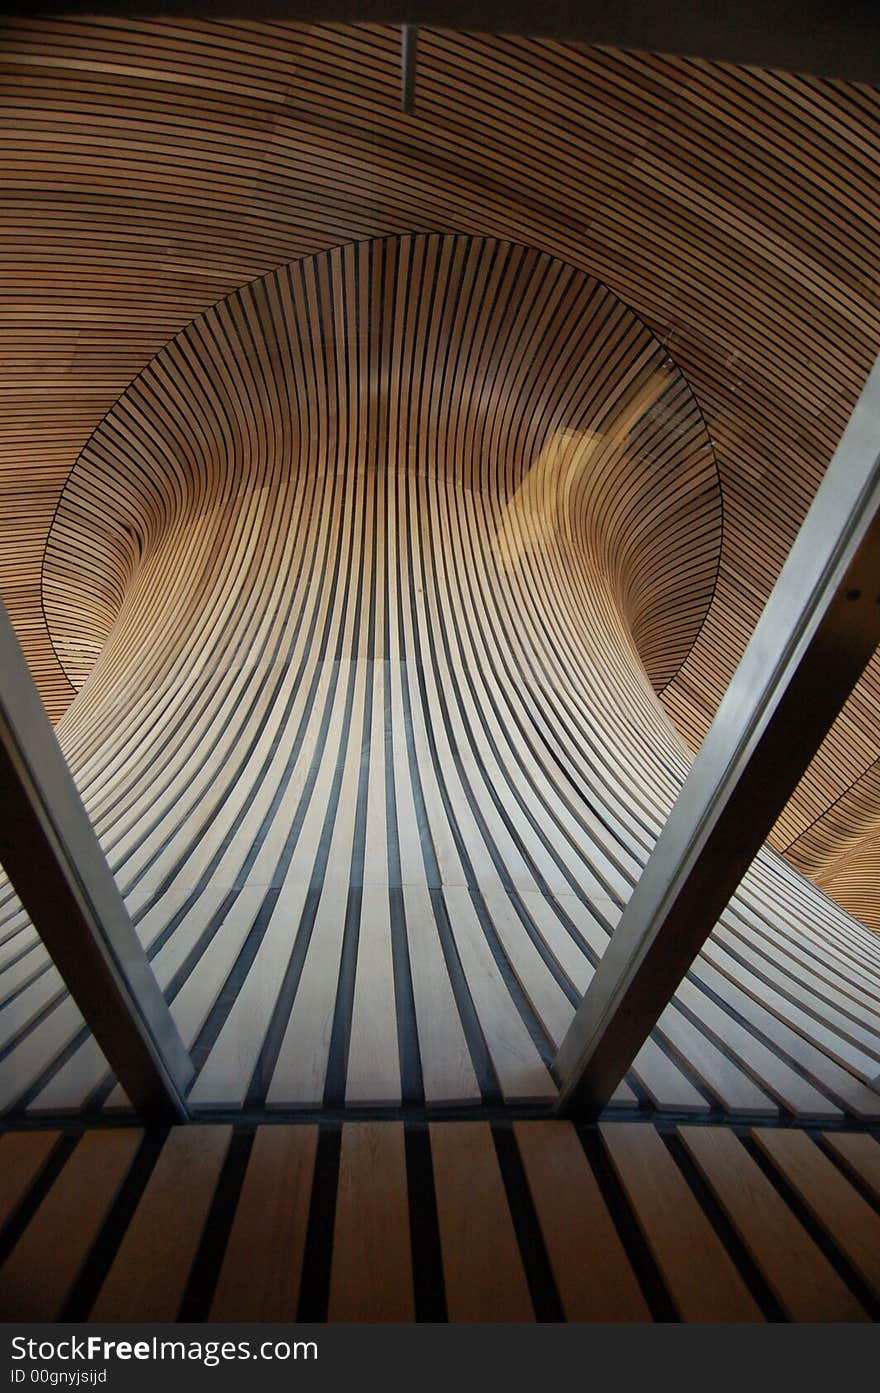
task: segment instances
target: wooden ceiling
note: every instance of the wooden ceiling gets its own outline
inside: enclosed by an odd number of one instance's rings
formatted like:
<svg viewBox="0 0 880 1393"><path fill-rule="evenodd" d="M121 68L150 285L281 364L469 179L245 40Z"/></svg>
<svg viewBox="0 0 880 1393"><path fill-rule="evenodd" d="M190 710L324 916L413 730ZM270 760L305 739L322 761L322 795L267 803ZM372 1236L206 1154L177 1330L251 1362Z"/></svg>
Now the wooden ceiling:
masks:
<svg viewBox="0 0 880 1393"><path fill-rule="evenodd" d="M352 242L268 272L207 309L157 354L107 412L70 471L47 536L43 592L50 635L77 695L58 722L57 733L197 1075L187 1101L195 1111L546 1105L557 1093L549 1065L687 773L689 752L658 699L707 621L723 539L719 477L704 420L682 374L650 331L604 286L559 259L501 239L426 233ZM880 942L765 848L635 1060L612 1105L709 1114L880 1119ZM119 1108L125 1101L33 928L8 892L0 894L0 1108L40 1115Z"/></svg>
<svg viewBox="0 0 880 1393"><path fill-rule="evenodd" d="M166 343L218 300L275 268L341 244L418 232L494 238L530 248L596 280L639 316L684 376L705 424L720 477L724 527L711 604L685 661L657 651L651 656L667 710L692 746L701 740L880 344L878 163L880 94L867 86L720 64L525 39L426 31L421 33L416 112L407 118L399 110L399 32L387 27L115 19L7 21L0 46L0 234L3 240L2 590L49 710L56 719L65 710L116 610L110 579L98 614L89 585L61 596L55 563L63 521L46 544L66 479L102 419ZM876 925L880 663L876 658L775 829L773 842L864 919ZM54 650L48 626L64 606L82 607L85 630Z"/></svg>
<svg viewBox="0 0 880 1393"><path fill-rule="evenodd" d="M542 253L493 239L410 235L358 243L298 262L247 286L194 321L146 367L95 430L67 479L46 540L41 595L51 644L71 686L80 691L119 621L145 649L142 668L178 637L166 604L171 584L155 583L149 604L141 597L146 569L156 568L172 532L192 533L222 502L244 507L250 493L276 495L287 475L408 468L452 484L497 509L492 544L505 574L538 547L564 545L573 568L587 567L592 588L609 596L655 689L662 692L685 662L707 614L720 561L722 510L717 470L704 421L682 374L642 323L597 281ZM62 726L82 725L85 705L110 705L106 661L90 695ZM194 621L212 601L207 580L186 602Z"/></svg>

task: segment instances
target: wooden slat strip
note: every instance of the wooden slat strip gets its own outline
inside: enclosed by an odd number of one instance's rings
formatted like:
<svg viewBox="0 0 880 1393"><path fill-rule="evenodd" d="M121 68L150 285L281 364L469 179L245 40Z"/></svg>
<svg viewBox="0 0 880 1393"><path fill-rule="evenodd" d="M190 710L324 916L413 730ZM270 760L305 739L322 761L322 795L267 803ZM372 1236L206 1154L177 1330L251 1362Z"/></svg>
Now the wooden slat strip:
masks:
<svg viewBox="0 0 880 1393"><path fill-rule="evenodd" d="M451 1322L531 1321L535 1318L489 1125L481 1122L430 1123L430 1134L448 1314Z"/></svg>
<svg viewBox="0 0 880 1393"><path fill-rule="evenodd" d="M655 1129L647 1123L601 1123L600 1133L636 1218L683 1321L753 1321L763 1319L759 1309L736 1268Z"/></svg>
<svg viewBox="0 0 880 1393"><path fill-rule="evenodd" d="M514 1129L566 1320L579 1322L650 1321L650 1312L581 1145L570 1122L515 1122Z"/></svg>
<svg viewBox="0 0 880 1393"><path fill-rule="evenodd" d="M318 1127L278 1125L258 1127L209 1314L212 1321L292 1321L296 1319L318 1134Z"/></svg>
<svg viewBox="0 0 880 1393"><path fill-rule="evenodd" d="M171 1130L89 1316L94 1321L148 1320L175 1321L232 1132L228 1125L178 1127Z"/></svg>
<svg viewBox="0 0 880 1393"><path fill-rule="evenodd" d="M100 1228L135 1156L143 1135L139 1129L92 1130L84 1134L0 1271L0 1309L5 1320L57 1320Z"/></svg>
<svg viewBox="0 0 880 1393"><path fill-rule="evenodd" d="M797 1193L809 1211L830 1236L876 1296L880 1297L880 1216L844 1177L808 1134L790 1129L778 1130L755 1128L750 1134Z"/></svg>
<svg viewBox="0 0 880 1393"><path fill-rule="evenodd" d="M414 1317L414 1296L403 1123L346 1123L343 1128L336 1207L328 1318L332 1321L411 1321Z"/></svg>
<svg viewBox="0 0 880 1393"><path fill-rule="evenodd" d="M678 1133L699 1170L715 1194L789 1319L796 1321L861 1321L868 1319L862 1307L731 1130L724 1127L678 1127Z"/></svg>
<svg viewBox="0 0 880 1393"><path fill-rule="evenodd" d="M867 1134L835 1132L827 1132L822 1134L825 1143L862 1182L871 1192L876 1199L880 1202L880 1142L875 1138Z"/></svg>
<svg viewBox="0 0 880 1393"><path fill-rule="evenodd" d="M35 1131L18 1133L6 1133L0 1140L0 1228L6 1223L24 1196L51 1153L61 1134L53 1131Z"/></svg>

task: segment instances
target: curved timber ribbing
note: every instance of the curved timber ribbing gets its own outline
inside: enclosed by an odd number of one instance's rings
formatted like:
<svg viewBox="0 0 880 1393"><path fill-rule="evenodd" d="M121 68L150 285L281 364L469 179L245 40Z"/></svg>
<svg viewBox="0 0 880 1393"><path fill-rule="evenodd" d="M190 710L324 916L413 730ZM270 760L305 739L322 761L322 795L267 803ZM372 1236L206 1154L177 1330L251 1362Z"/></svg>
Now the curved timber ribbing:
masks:
<svg viewBox="0 0 880 1393"><path fill-rule="evenodd" d="M65 746L164 987L202 1069L196 1102L462 1100L543 1096L547 1057L606 940L688 764L682 737L697 746L831 453L878 344L877 94L868 88L708 63L511 38L423 32L416 116L399 113L399 32L384 28L81 19L9 22L0 65L0 225L7 276L2 315L4 539L0 583L47 703ZM768 851L763 854L640 1058L630 1082L643 1100L671 1107L875 1116L880 950L855 922ZM777 826L772 842L867 919L876 900L878 669L876 658ZM28 923L9 900L0 912L0 1096L5 1104L56 1110L108 1095L103 1066ZM635 374L602 421L586 411L589 381L572 376L567 329L536 363L516 362L514 323L541 345L540 305L556 274L609 316L608 385ZM494 320L487 278L519 259L524 295ZM702 521L690 536L665 468L688 489ZM399 419L422 462L389 465ZM428 310L436 284L446 289L443 333ZM382 364L408 363L383 396ZM361 256L380 258L363 277L344 270ZM652 333L645 362L626 359Z"/></svg>
<svg viewBox="0 0 880 1393"><path fill-rule="evenodd" d="M697 405L673 362L631 313L591 279L544 255L496 241L432 236L350 246L254 283L198 320L149 366L93 435L65 485L48 538L43 565L43 605L51 641L73 687L81 689L126 598L141 642L162 638L167 617L161 588L150 611L130 593L133 579L148 565L154 572L168 536L226 503L287 484L291 475L375 468L413 469L491 498L500 518L494 543L502 570L514 569L523 554L556 538L614 599L654 686L661 691L682 665L706 615L717 572L721 535L720 491L709 442ZM206 582L203 602L190 601L193 614L214 601ZM106 663L96 684L105 702Z"/></svg>
<svg viewBox="0 0 880 1393"><path fill-rule="evenodd" d="M685 660L711 599L721 540L717 473L702 419L686 382L648 331L601 285L546 254L495 240L429 235L351 244L281 269L217 304L162 351L99 425L66 482L45 551L46 620L80 690L57 731L197 1069L194 1107L252 1108L547 1101L555 1092L547 1067L687 768L687 752L654 694ZM694 1111L880 1116L880 1097L868 1086L880 1067L880 956L869 937L767 851L644 1048L616 1102ZM0 1070L5 1103L47 1111L120 1100L31 931L9 906L4 930L11 981Z"/></svg>
<svg viewBox="0 0 880 1393"><path fill-rule="evenodd" d="M0 224L5 270L0 340L4 385L0 477L4 503L1 589L53 719L66 708L108 625L119 592L93 603L85 649L52 649L41 604L41 557L64 479L103 415L162 346L219 298L280 265L351 240L428 228L525 243L597 277L640 315L687 375L713 440L726 506L723 550L713 602L693 651L663 693L665 707L693 748L700 742L847 418L880 341L877 92L865 86L685 59L518 38L422 31L416 112L407 118L399 110L399 30L380 27L85 18L5 22L0 67ZM780 851L811 834L846 794L865 830L865 852L825 828L819 880L845 850L849 874L841 899L859 913L877 900L877 801L860 802L866 773L879 757L880 667L875 659L770 838ZM123 573L132 542L121 539Z"/></svg>
<svg viewBox="0 0 880 1393"><path fill-rule="evenodd" d="M880 896L877 892L877 877L880 864L880 830L877 826L876 810L880 802L880 761L876 761L820 818L785 849L786 857L802 872L813 877L819 885L874 930L880 931Z"/></svg>

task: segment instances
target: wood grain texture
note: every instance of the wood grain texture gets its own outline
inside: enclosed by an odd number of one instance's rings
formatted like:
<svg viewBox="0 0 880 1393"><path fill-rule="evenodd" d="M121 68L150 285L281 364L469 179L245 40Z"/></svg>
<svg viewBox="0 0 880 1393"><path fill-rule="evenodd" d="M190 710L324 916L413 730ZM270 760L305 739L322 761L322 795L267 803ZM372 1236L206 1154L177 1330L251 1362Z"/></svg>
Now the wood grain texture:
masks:
<svg viewBox="0 0 880 1393"><path fill-rule="evenodd" d="M880 1143L876 1138L862 1134L840 1133L824 1133L823 1138L824 1143L846 1167L864 1184L875 1199L880 1200Z"/></svg>
<svg viewBox="0 0 880 1393"><path fill-rule="evenodd" d="M667 706L690 740L699 741L854 398L878 340L875 219L877 95L868 87L719 64L533 40L425 31L420 48L418 109L408 119L398 111L398 31L369 26L87 20L6 22L2 74L6 242L15 271L6 324L10 484L17 504L23 467L33 485L12 524L17 545L3 585L52 711L60 713L107 631L118 596L112 578L89 602L92 638L52 651L38 593L40 556L59 490L82 443L120 392L170 337L214 301L272 267L349 239L433 227L522 240L600 276L653 327L692 381L717 447L726 499L725 556L708 625L667 695ZM779 846L801 835L876 759L876 663L779 825ZM30 414L37 400L43 426L35 449ZM130 539L116 558L123 573L135 557Z"/></svg>
<svg viewBox="0 0 880 1393"><path fill-rule="evenodd" d="M875 1296L880 1296L880 1215L854 1188L810 1137L794 1131L774 1134L768 1129L752 1129L752 1135L821 1226L829 1232L845 1255Z"/></svg>
<svg viewBox="0 0 880 1393"><path fill-rule="evenodd" d="M6 1134L0 1141L0 1227L7 1222L49 1157L59 1137L58 1132L35 1132L31 1133Z"/></svg>
<svg viewBox="0 0 880 1393"><path fill-rule="evenodd" d="M648 1307L574 1129L568 1122L516 1122L514 1128L566 1320L579 1322L642 1321L650 1319Z"/></svg>
<svg viewBox="0 0 880 1393"><path fill-rule="evenodd" d="M175 1321L232 1132L228 1126L184 1127L172 1128L88 1318L95 1321L121 1321L132 1320Z"/></svg>
<svg viewBox="0 0 880 1393"><path fill-rule="evenodd" d="M130 1167L143 1135L139 1130L126 1128L110 1132L90 1131L83 1136L0 1270L0 1311L4 1320L58 1320L90 1249Z"/></svg>
<svg viewBox="0 0 880 1393"><path fill-rule="evenodd" d="M430 1135L448 1315L451 1322L529 1321L535 1318L490 1129L486 1122L431 1123Z"/></svg>
<svg viewBox="0 0 880 1393"><path fill-rule="evenodd" d="M409 1215L403 1124L397 1123L348 1123L343 1127L333 1244L333 1256L328 1319L335 1321L410 1321L415 1317Z"/></svg>
<svg viewBox="0 0 880 1393"><path fill-rule="evenodd" d="M877 868L880 863L880 830L877 826L877 808L880 803L880 761L875 761L851 786L841 793L833 805L784 849L791 863L814 879L819 886L874 930L880 930L880 895L878 891Z"/></svg>
<svg viewBox="0 0 880 1393"><path fill-rule="evenodd" d="M865 1321L865 1311L732 1132L718 1128L678 1127L678 1134L778 1299L789 1321Z"/></svg>
<svg viewBox="0 0 880 1393"><path fill-rule="evenodd" d="M257 1129L210 1311L211 1321L267 1321L290 1322L296 1319L317 1141L317 1127L281 1125Z"/></svg>
<svg viewBox="0 0 880 1393"><path fill-rule="evenodd" d="M553 1096L547 1062L647 856L839 435L880 337L875 264L878 97L868 88L695 61L520 39L427 32L420 47L419 106L413 119L398 112L398 33L379 27L73 19L7 22L0 65L1 225L9 277L0 330L4 375L0 585L98 831L199 1071L194 1105L263 1107L530 1100ZM880 944L769 850L764 852L634 1068L622 1096L677 1110L872 1118L880 1115ZM0 913L0 1106L53 1112L120 1097L26 918L7 892ZM771 839L870 923L876 897L878 668L873 663Z"/></svg>
<svg viewBox="0 0 880 1393"><path fill-rule="evenodd" d="M762 1320L759 1308L730 1257L669 1154L660 1136L652 1129L636 1123L601 1124L600 1133L629 1202L682 1320L708 1322L722 1319L748 1321Z"/></svg>
<svg viewBox="0 0 880 1393"><path fill-rule="evenodd" d="M605 1138L624 1193L591 1150L591 1161L571 1124L532 1120L494 1128L485 1122L414 1124L374 1121L339 1124L281 1123L239 1128L218 1192L214 1188L229 1134L213 1124L175 1130L130 1165L140 1134L119 1128L90 1129L72 1150L62 1141L51 1186L34 1174L21 1193L23 1208L0 1228L2 1314L10 1319L65 1309L72 1319L107 1318L229 1321L518 1321L641 1322L658 1319L738 1321L757 1317L743 1280L766 1302L756 1276L738 1276L744 1246L777 1304L769 1314L797 1321L862 1320L880 1306L864 1308L835 1270L871 1249L860 1236L858 1210L839 1210L819 1246L801 1207L793 1207L763 1173L734 1129L718 1124L681 1127L680 1136L729 1222L725 1227L709 1209L681 1147L667 1147L650 1122L606 1127ZM858 1156L873 1139L863 1133L835 1132L841 1151ZM814 1139L794 1129L779 1129L777 1136L800 1137L821 1156ZM31 1140L32 1133L6 1136L0 1148Z"/></svg>

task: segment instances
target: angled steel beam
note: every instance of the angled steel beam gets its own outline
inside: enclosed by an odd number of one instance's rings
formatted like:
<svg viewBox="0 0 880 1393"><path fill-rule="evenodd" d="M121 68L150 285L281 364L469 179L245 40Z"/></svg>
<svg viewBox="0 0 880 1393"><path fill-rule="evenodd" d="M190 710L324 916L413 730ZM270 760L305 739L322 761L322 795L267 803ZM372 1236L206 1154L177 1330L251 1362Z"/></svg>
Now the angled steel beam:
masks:
<svg viewBox="0 0 880 1393"><path fill-rule="evenodd" d="M125 907L44 709L4 607L0 604L0 860L92 1032L135 1108L146 1120L177 1121L188 1116L183 1094L193 1075L192 1066Z"/></svg>
<svg viewBox="0 0 880 1393"><path fill-rule="evenodd" d="M870 375L804 523L667 822L559 1050L553 1068L560 1086L559 1112L566 1115L595 1115L604 1107L712 929L880 641L880 359Z"/></svg>

